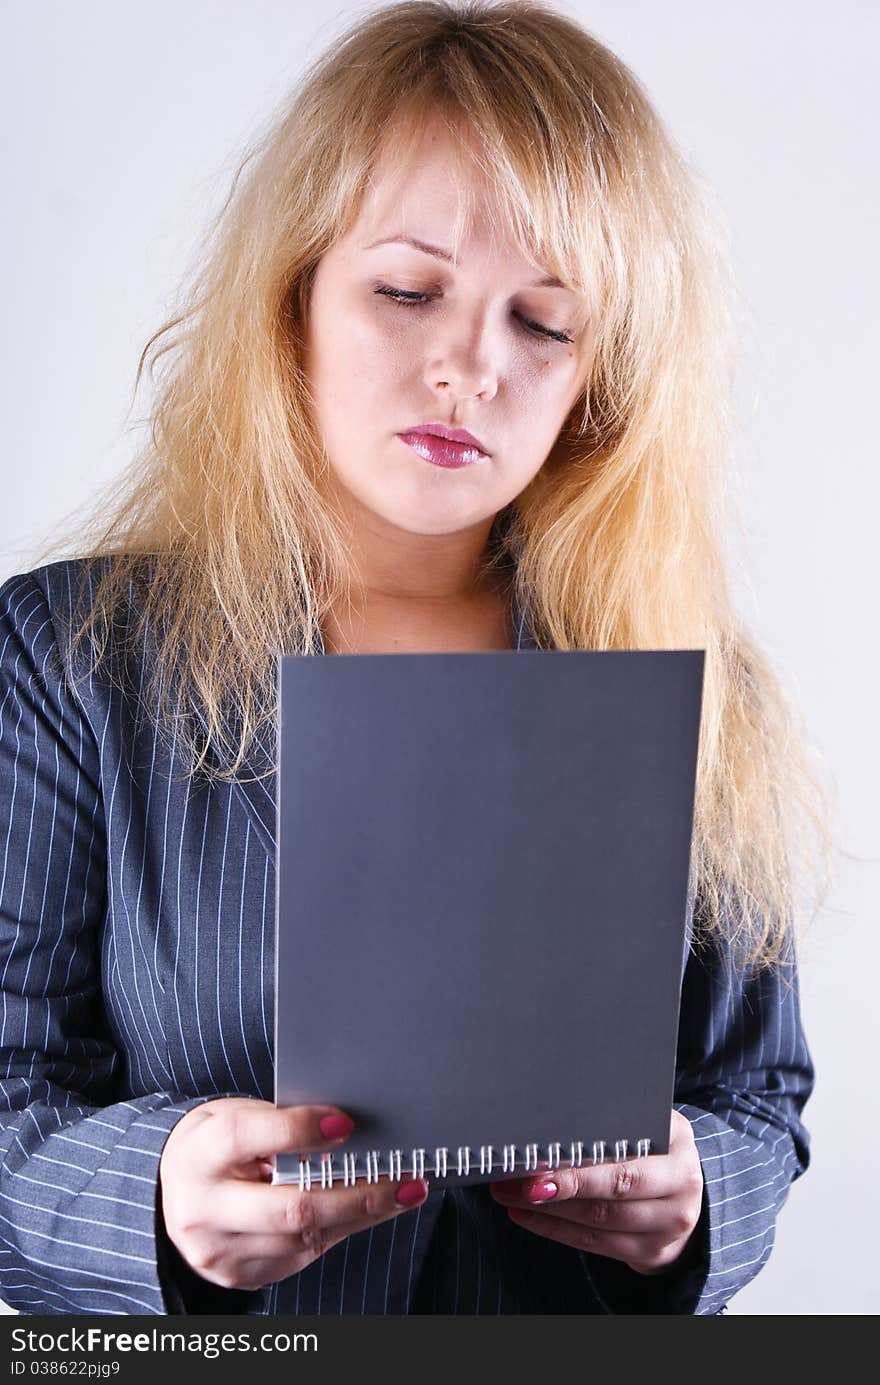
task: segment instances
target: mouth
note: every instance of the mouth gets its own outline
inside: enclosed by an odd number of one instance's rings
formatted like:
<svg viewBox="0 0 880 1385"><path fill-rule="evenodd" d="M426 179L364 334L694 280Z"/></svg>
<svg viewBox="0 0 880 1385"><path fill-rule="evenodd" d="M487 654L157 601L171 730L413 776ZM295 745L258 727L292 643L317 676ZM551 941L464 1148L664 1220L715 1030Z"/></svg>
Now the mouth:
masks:
<svg viewBox="0 0 880 1385"><path fill-rule="evenodd" d="M431 430L408 430L396 435L409 446L425 461L435 466L454 469L465 467L489 460L489 456L470 435L464 435L465 439L460 441L445 435L455 430L444 429L444 435L437 432L432 424Z"/></svg>

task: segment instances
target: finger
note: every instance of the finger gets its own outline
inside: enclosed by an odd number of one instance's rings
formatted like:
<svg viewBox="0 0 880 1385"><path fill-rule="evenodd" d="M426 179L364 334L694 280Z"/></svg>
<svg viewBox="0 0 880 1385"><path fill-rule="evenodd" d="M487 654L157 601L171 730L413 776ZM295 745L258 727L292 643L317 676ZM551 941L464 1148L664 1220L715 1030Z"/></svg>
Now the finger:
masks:
<svg viewBox="0 0 880 1385"><path fill-rule="evenodd" d="M279 1266L304 1259L304 1248L289 1234L255 1234L246 1233L225 1233L223 1240L223 1254L226 1261L241 1266L259 1261ZM325 1251L345 1238L344 1228L328 1229L322 1245Z"/></svg>
<svg viewBox="0 0 880 1385"><path fill-rule="evenodd" d="M628 1234L590 1227L567 1219L510 1207L507 1214L513 1222L525 1230L579 1250L619 1260L631 1265L658 1267L662 1264L667 1247L675 1247L665 1255L670 1264L680 1253L672 1236Z"/></svg>
<svg viewBox="0 0 880 1385"><path fill-rule="evenodd" d="M426 1179L407 1179L398 1185L384 1178L370 1185L361 1179L356 1186L302 1191L294 1184L267 1185L261 1182L227 1178L216 1185L211 1197L211 1223L214 1228L232 1233L297 1236L310 1243L318 1239L320 1233L332 1232L335 1240L372 1226L424 1201L428 1195L429 1185ZM416 1184L420 1195L405 1203L398 1202L398 1194Z"/></svg>
<svg viewBox="0 0 880 1385"><path fill-rule="evenodd" d="M278 1108L268 1103L245 1099L228 1098L229 1106L216 1112L193 1130L191 1139L201 1141L203 1151L199 1170L208 1178L226 1175L229 1170L256 1160L269 1161L273 1155L282 1152L311 1153L335 1148L348 1138L355 1125L341 1108L326 1106L302 1106Z"/></svg>
<svg viewBox="0 0 880 1385"><path fill-rule="evenodd" d="M677 1198L655 1200L619 1201L574 1199L529 1206L521 1203L509 1204L509 1209L528 1211L576 1223L594 1229L641 1235L652 1234L665 1235L668 1231L670 1239L682 1229L681 1203Z"/></svg>
<svg viewBox="0 0 880 1385"><path fill-rule="evenodd" d="M657 1199L671 1196L681 1191L682 1177L681 1161L668 1155L654 1155L637 1159L571 1168L554 1170L552 1174L511 1180L498 1180L490 1184L491 1195L503 1205L528 1205L532 1203L561 1202L572 1198L608 1201Z"/></svg>

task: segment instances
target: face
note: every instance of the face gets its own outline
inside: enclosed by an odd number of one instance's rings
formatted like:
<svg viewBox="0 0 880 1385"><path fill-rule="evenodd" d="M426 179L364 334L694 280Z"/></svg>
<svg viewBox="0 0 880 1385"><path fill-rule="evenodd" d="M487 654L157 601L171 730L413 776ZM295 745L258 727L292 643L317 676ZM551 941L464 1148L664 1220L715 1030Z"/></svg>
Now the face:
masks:
<svg viewBox="0 0 880 1385"><path fill-rule="evenodd" d="M453 260L453 232L458 199L452 176L452 154L445 131L433 126L409 170L395 178L380 163L354 225L319 261L312 287L307 335L307 369L334 490L374 519L412 534L452 534L484 523L522 492L540 469L587 376L593 331L582 298L566 288L542 286L548 270L523 258L516 245L492 237L489 206L482 195L478 215ZM442 450L442 443L405 440L400 435L430 423L466 430L478 440L479 448ZM473 459L468 465L448 466L437 462Z"/></svg>

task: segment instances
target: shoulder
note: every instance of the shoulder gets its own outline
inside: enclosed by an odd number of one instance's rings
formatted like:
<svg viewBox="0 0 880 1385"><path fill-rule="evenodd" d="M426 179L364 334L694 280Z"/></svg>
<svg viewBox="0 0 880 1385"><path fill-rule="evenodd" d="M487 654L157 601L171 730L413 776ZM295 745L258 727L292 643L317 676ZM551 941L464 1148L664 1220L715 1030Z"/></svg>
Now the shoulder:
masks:
<svg viewBox="0 0 880 1385"><path fill-rule="evenodd" d="M137 605L134 577L130 582L108 583L118 562L113 555L61 559L12 575L0 584L0 661L18 667L31 663L35 670L67 682L96 671L101 662L99 650L109 657L108 671L131 658L130 637L135 625L133 618Z"/></svg>
<svg viewBox="0 0 880 1385"><path fill-rule="evenodd" d="M50 562L10 576L0 584L0 591L5 602L7 594L29 589L41 592L47 604L52 610L69 611L76 609L79 601L97 590L98 583L111 573L118 560L114 554L68 558Z"/></svg>
<svg viewBox="0 0 880 1385"><path fill-rule="evenodd" d="M0 653L4 659L23 649L34 651L39 648L46 649L58 643L52 610L60 611L65 603L61 587L66 587L69 579L56 570L67 564L51 564L40 568L14 574L0 584Z"/></svg>
<svg viewBox="0 0 880 1385"><path fill-rule="evenodd" d="M83 605L89 606L89 594L113 562L112 558L103 557L95 559L75 558L55 561L12 575L0 583L0 611L6 619L20 610L22 603L39 603L53 616L70 619Z"/></svg>

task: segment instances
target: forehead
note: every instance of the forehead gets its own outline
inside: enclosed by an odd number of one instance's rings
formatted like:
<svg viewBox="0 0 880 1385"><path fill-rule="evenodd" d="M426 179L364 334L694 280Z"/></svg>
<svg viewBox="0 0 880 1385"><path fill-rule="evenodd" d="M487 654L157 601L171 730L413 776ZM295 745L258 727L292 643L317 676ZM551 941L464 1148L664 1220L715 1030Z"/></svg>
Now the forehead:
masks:
<svg viewBox="0 0 880 1385"><path fill-rule="evenodd" d="M441 123L436 120L402 146L388 138L376 160L350 233L363 245L385 236L400 235L442 244L458 258L459 247L471 241L488 244L496 254L533 264L531 257L523 257L521 249L505 227L502 207L490 180L479 170L472 150L454 139Z"/></svg>

